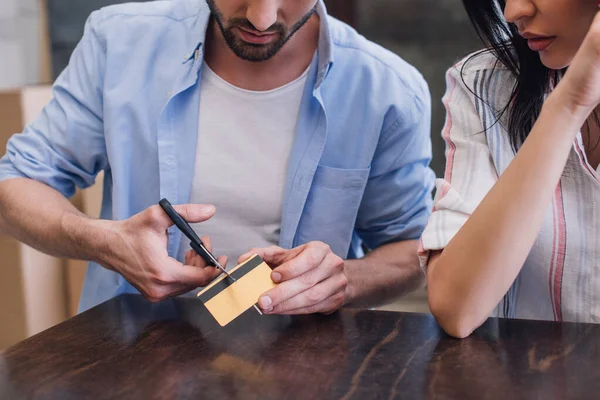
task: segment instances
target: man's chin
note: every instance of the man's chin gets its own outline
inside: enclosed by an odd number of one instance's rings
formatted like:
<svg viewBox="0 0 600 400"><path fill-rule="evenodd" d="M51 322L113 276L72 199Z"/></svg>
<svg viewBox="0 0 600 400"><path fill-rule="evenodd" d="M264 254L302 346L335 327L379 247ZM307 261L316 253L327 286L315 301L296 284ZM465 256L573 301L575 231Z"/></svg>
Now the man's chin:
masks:
<svg viewBox="0 0 600 400"><path fill-rule="evenodd" d="M246 61L259 63L260 62L264 62L269 60L274 57L274 53L273 55L269 54L260 54L245 52L236 52L236 56Z"/></svg>
<svg viewBox="0 0 600 400"><path fill-rule="evenodd" d="M279 47L275 45L257 45L243 42L231 48L237 56L247 61L256 62L260 62L267 61L276 55L275 54L279 51Z"/></svg>

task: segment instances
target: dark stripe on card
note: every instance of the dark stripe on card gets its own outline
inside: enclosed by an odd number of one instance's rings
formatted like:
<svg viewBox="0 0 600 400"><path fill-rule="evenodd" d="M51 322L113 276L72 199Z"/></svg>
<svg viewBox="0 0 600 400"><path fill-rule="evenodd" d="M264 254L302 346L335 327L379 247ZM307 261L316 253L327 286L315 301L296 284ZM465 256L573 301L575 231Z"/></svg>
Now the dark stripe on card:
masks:
<svg viewBox="0 0 600 400"><path fill-rule="evenodd" d="M227 288L234 283L233 280L227 277L225 277L208 290L199 296L199 298L204 304ZM244 264L239 268L229 274L237 281L264 262L259 256L256 256Z"/></svg>

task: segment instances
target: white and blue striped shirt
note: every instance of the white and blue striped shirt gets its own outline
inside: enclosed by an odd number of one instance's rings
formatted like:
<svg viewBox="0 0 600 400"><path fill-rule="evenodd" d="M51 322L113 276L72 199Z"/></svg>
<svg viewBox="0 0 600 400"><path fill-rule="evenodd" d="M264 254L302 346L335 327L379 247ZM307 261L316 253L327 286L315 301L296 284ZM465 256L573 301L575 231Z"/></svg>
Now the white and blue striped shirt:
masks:
<svg viewBox="0 0 600 400"><path fill-rule="evenodd" d="M536 241L519 275L492 315L498 317L587 322L600 322L600 218L600 176L587 161L580 133L578 134ZM447 164L444 179L437 179L434 211L422 236L420 251L422 265L426 268L429 251L443 249L464 224L513 159L514 155L507 132L505 117L495 124L497 112L506 105L514 84L514 77L491 54L485 53L470 60L465 59L447 72L447 92L443 99L448 115L443 135L446 145Z"/></svg>

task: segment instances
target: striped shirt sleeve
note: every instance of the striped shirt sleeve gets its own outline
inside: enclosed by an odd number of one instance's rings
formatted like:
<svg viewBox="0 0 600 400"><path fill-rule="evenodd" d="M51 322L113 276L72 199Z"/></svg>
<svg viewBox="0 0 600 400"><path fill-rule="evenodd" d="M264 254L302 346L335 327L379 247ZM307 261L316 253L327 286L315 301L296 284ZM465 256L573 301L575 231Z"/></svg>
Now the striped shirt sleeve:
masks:
<svg viewBox="0 0 600 400"><path fill-rule="evenodd" d="M446 109L446 121L442 134L446 147L446 166L444 178L436 180L436 192L433 212L421 237L419 248L420 267L426 269L431 251L443 249L460 229L498 179L497 173L483 127L489 124L484 121L491 119L488 108L484 106L485 100L490 98L488 93L489 89L489 70L468 70L459 63L448 71L446 75L447 90L442 100Z"/></svg>

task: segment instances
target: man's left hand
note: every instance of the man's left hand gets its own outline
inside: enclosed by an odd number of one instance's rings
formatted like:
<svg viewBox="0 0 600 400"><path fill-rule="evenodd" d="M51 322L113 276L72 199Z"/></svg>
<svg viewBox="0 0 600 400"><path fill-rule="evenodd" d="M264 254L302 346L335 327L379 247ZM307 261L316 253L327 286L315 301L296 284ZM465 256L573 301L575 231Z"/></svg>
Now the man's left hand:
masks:
<svg viewBox="0 0 600 400"><path fill-rule="evenodd" d="M311 242L288 251L276 246L260 249L254 249L239 258L239 263L243 262L253 254L258 254L272 269L271 278L278 286L263 294L259 299L258 303L263 312L270 314L292 315L317 313L330 314L337 310L345 304L348 281L345 273L344 260L334 254L327 244L320 242Z"/></svg>

